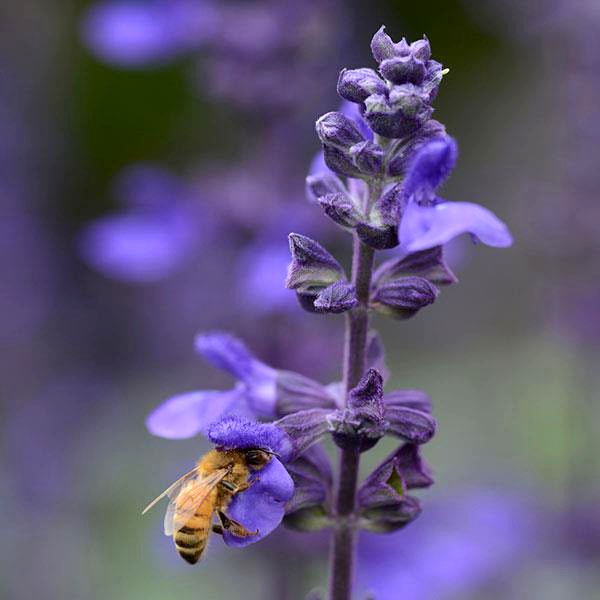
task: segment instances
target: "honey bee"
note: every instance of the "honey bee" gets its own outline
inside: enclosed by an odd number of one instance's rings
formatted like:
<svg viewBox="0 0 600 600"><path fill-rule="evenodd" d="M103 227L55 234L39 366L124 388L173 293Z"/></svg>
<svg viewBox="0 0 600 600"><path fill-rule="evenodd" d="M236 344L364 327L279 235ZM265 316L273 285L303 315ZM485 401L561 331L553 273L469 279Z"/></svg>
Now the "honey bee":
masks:
<svg viewBox="0 0 600 600"><path fill-rule="evenodd" d="M225 530L239 537L256 536L260 531L249 532L244 526L227 515L226 510L235 495L246 490L258 480L258 476L250 479L251 472L262 469L270 460L274 453L258 448L227 450L215 448L200 458L195 468L181 477L147 506L141 514L144 514L164 497L168 496L170 500L164 520L164 531L166 536L172 536L178 553L186 561L191 564L196 564L204 552L211 531L222 535ZM213 523L215 513L219 523Z"/></svg>

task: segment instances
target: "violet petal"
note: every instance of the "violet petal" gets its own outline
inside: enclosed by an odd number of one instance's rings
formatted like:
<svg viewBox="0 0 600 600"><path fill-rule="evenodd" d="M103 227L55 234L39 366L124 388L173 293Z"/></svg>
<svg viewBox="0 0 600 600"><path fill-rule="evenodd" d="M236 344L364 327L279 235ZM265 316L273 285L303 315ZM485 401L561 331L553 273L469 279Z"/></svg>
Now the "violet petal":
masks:
<svg viewBox="0 0 600 600"><path fill-rule="evenodd" d="M206 433L210 425L226 414L249 415L250 411L243 390L239 387L232 390L224 391L196 391L177 395L167 400L151 412L146 420L146 425L151 434L168 439L181 439L191 437L201 432Z"/></svg>
<svg viewBox="0 0 600 600"><path fill-rule="evenodd" d="M228 515L243 525L247 530L252 532L258 530L258 534L246 537L237 537L226 530L223 534L224 541L228 546L237 547L243 547L258 542L278 527L284 517L286 503L292 498L294 491L294 485L293 481L283 464L276 458L272 457L268 464L254 475L259 479L249 489L236 495L229 506Z"/></svg>
<svg viewBox="0 0 600 600"><path fill-rule="evenodd" d="M509 247L513 241L512 237L506 225L501 221L489 210L477 204L466 202L441 202L433 206L421 206L412 201L406 209L400 224L400 241L403 248L409 252L416 252L447 243L455 237L464 233L470 233L476 236L484 244L495 247Z"/></svg>

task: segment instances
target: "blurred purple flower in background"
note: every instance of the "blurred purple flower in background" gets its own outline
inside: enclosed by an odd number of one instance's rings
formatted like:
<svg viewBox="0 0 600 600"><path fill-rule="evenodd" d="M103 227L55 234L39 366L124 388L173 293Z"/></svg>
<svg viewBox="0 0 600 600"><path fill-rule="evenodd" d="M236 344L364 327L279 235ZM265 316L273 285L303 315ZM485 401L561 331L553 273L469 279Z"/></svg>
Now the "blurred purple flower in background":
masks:
<svg viewBox="0 0 600 600"><path fill-rule="evenodd" d="M377 600L437 600L466 597L488 582L536 552L543 542L540 533L535 512L529 504L521 498L486 490L475 490L459 495L448 497L428 506L428 519L416 521L409 529L385 536L366 533L360 537L358 553L359 559L358 588L373 594Z"/></svg>
<svg viewBox="0 0 600 600"><path fill-rule="evenodd" d="M79 252L88 264L106 276L125 282L145 283L159 281L169 276L188 259L208 232L208 228L198 216L199 207L193 203L193 193L182 180L158 167L147 165L137 165L128 168L120 176L115 185L115 193L122 206L121 212L100 218L89 224L81 233L79 239Z"/></svg>
<svg viewBox="0 0 600 600"><path fill-rule="evenodd" d="M97 3L90 8L83 21L81 29L83 38L93 53L102 60L119 67L132 68L155 67L176 59L188 52L197 49L212 38L218 26L216 4L206 0L108 0Z"/></svg>

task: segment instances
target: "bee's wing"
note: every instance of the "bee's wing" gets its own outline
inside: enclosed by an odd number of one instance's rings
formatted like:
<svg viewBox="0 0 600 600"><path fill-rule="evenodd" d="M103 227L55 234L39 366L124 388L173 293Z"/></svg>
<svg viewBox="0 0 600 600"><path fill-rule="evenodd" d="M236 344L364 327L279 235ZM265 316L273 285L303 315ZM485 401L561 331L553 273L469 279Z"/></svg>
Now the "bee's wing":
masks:
<svg viewBox="0 0 600 600"><path fill-rule="evenodd" d="M229 472L227 469L218 469L209 475L204 477L191 478L180 483L177 489L168 494L171 499L166 512L164 520L164 529L165 535L170 536L176 531L184 527L189 520L193 517L199 507L206 499L211 491ZM185 487L185 496L179 497L181 492Z"/></svg>
<svg viewBox="0 0 600 600"><path fill-rule="evenodd" d="M168 488L161 494L156 498L142 511L142 515L148 511L154 506L163 498L166 496L173 497L177 494L184 483L196 474L196 468L194 468L176 481Z"/></svg>

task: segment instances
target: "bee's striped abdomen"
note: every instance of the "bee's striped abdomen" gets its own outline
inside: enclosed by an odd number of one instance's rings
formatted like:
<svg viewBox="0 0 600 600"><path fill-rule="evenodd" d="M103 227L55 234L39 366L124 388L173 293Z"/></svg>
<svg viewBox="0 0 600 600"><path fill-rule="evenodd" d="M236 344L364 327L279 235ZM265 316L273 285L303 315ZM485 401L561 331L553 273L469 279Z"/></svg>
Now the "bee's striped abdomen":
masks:
<svg viewBox="0 0 600 600"><path fill-rule="evenodd" d="M191 564L197 563L201 557L206 547L211 528L214 508L214 503L207 499L197 510L194 516L188 519L184 526L174 532L173 537L177 551L184 560Z"/></svg>

